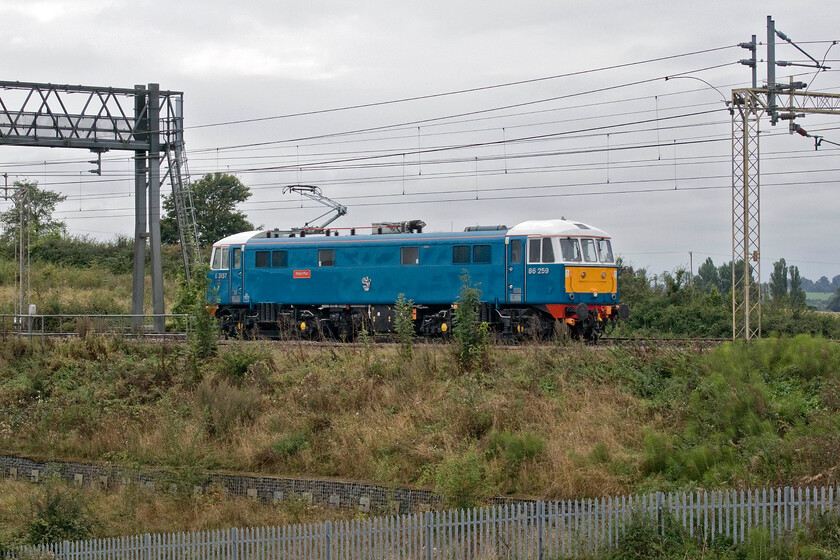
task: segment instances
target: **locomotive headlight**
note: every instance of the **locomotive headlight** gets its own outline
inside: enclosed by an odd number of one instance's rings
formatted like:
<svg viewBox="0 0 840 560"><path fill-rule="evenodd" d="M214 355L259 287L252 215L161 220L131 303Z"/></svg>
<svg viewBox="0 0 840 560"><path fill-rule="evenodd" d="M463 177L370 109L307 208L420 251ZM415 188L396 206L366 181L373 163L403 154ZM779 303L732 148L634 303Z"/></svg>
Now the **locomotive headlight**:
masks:
<svg viewBox="0 0 840 560"><path fill-rule="evenodd" d="M585 278L586 277L586 273L585 271L581 271L581 278Z"/></svg>
<svg viewBox="0 0 840 560"><path fill-rule="evenodd" d="M616 299L616 295L614 292L612 295L612 299L614 300Z"/></svg>
<svg viewBox="0 0 840 560"><path fill-rule="evenodd" d="M602 279L606 279L607 274L606 274L605 270L601 275Z"/></svg>
<svg viewBox="0 0 840 560"><path fill-rule="evenodd" d="M593 291L593 296L596 297L598 296L598 292L597 291Z"/></svg>
<svg viewBox="0 0 840 560"><path fill-rule="evenodd" d="M570 299L574 301L575 295L574 293L570 293L568 294Z"/></svg>

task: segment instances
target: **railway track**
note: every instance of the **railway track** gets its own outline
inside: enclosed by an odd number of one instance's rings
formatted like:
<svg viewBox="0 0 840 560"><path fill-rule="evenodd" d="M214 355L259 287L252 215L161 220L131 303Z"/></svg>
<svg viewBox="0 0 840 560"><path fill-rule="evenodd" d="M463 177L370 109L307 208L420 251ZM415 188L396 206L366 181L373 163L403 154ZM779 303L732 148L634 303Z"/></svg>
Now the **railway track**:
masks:
<svg viewBox="0 0 840 560"><path fill-rule="evenodd" d="M686 348L710 348L732 340L727 338L651 338L605 337L595 343L580 341L555 341L549 342L539 341L495 342L491 346L514 351L532 349L561 348L578 345L592 347L661 347ZM267 343L277 347L332 348L357 348L374 347L383 348L396 347L401 344L391 337L377 337L377 339L366 343L362 342L344 342L332 340L317 340L289 339L283 340L267 339L257 341ZM416 348L429 347L441 348L452 344L451 341L436 339L421 339L413 343ZM219 342L222 346L241 342L235 339L224 339Z"/></svg>

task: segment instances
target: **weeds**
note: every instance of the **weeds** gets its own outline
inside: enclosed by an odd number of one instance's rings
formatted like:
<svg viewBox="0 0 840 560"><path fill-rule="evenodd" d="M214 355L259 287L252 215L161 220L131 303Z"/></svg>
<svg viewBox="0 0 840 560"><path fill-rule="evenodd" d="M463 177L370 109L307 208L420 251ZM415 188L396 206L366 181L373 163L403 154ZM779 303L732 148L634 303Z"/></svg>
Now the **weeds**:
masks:
<svg viewBox="0 0 840 560"><path fill-rule="evenodd" d="M205 430L211 437L223 437L228 436L233 428L242 425L252 423L258 414L260 403L260 393L254 388L238 388L231 385L224 379L214 382L209 379L205 379L198 386L196 392L196 403L199 408Z"/></svg>
<svg viewBox="0 0 840 560"><path fill-rule="evenodd" d="M395 323L395 330L400 347L400 355L402 359L407 361L412 359L414 354L413 345L413 338L415 334L414 319L414 304L413 300L406 300L404 294L400 293L394 307Z"/></svg>
<svg viewBox="0 0 840 560"><path fill-rule="evenodd" d="M272 450L276 453L286 458L294 456L308 446L308 434L304 431L295 431L272 444Z"/></svg>
<svg viewBox="0 0 840 560"><path fill-rule="evenodd" d="M488 368L490 337L488 323L479 321L479 310L481 291L471 283L469 274L465 271L461 277L461 288L455 311L452 330L455 341L455 349L458 368L459 372L464 373L472 372L477 368Z"/></svg>
<svg viewBox="0 0 840 560"><path fill-rule="evenodd" d="M217 357L218 374L237 386L242 384L247 375L251 375L256 382L264 382L274 368L274 359L268 347L262 344L237 342L230 344Z"/></svg>
<svg viewBox="0 0 840 560"><path fill-rule="evenodd" d="M188 315L187 320L180 317L175 319L175 326L178 330L187 331L192 357L197 360L203 360L215 354L218 345L219 333L217 322L207 309L206 304L206 292L208 284L207 274L209 270L208 265L196 267L193 271L193 276L188 284L182 276L179 282L172 310L172 314L179 314Z"/></svg>

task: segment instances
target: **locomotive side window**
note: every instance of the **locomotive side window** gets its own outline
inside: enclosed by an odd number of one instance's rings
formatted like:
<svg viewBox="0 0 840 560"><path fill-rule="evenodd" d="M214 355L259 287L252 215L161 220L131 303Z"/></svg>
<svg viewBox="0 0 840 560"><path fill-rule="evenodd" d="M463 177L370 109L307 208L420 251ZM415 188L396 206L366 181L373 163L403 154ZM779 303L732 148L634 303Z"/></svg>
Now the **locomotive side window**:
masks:
<svg viewBox="0 0 840 560"><path fill-rule="evenodd" d="M285 249L280 251L272 251L272 259L271 266L275 268L284 268L288 266L288 253Z"/></svg>
<svg viewBox="0 0 840 560"><path fill-rule="evenodd" d="M419 264L419 247L401 247L401 265L415 265Z"/></svg>
<svg viewBox="0 0 840 560"><path fill-rule="evenodd" d="M528 262L533 263L537 263L541 262L541 239L537 238L529 239L529 243Z"/></svg>
<svg viewBox="0 0 840 560"><path fill-rule="evenodd" d="M213 254L211 260L211 269L218 270L222 268L221 261L223 250L218 247L213 247Z"/></svg>
<svg viewBox="0 0 840 560"><path fill-rule="evenodd" d="M228 247L221 247L220 251L222 255L221 262L221 269L225 269L225 270L229 268L230 256L230 252Z"/></svg>
<svg viewBox="0 0 840 560"><path fill-rule="evenodd" d="M453 246L453 264L470 264L470 246Z"/></svg>
<svg viewBox="0 0 840 560"><path fill-rule="evenodd" d="M473 248L473 262L475 263L486 264L491 262L491 249L490 245L474 245Z"/></svg>
<svg viewBox="0 0 840 560"><path fill-rule="evenodd" d="M542 251L542 263L551 263L555 262L553 246L551 238L543 238Z"/></svg>
<svg viewBox="0 0 840 560"><path fill-rule="evenodd" d="M233 269L241 269L242 261L242 249L237 247L233 249Z"/></svg>
<svg viewBox="0 0 840 560"><path fill-rule="evenodd" d="M510 243L510 264L518 264L522 262L523 254L522 240L518 239L513 239Z"/></svg>
<svg viewBox="0 0 840 560"><path fill-rule="evenodd" d="M588 238L582 238L581 241L584 259L587 262L598 262L594 239Z"/></svg>
<svg viewBox="0 0 840 560"><path fill-rule="evenodd" d="M609 263L614 262L613 254L612 254L610 241L606 239L599 239L597 243L600 257L600 262L605 263Z"/></svg>
<svg viewBox="0 0 840 560"><path fill-rule="evenodd" d="M255 268L265 268L269 267L270 255L270 251L255 251Z"/></svg>
<svg viewBox="0 0 840 560"><path fill-rule="evenodd" d="M563 260L569 262L580 262L582 258L579 245L577 239L569 238L562 238L560 241L560 246Z"/></svg>
<svg viewBox="0 0 840 560"><path fill-rule="evenodd" d="M318 254L319 266L325 267L329 267L334 266L335 260L334 249L319 249Z"/></svg>
<svg viewBox="0 0 840 560"><path fill-rule="evenodd" d="M528 263L555 263L554 248L552 238L546 237L544 238L535 238L529 239L528 254Z"/></svg>

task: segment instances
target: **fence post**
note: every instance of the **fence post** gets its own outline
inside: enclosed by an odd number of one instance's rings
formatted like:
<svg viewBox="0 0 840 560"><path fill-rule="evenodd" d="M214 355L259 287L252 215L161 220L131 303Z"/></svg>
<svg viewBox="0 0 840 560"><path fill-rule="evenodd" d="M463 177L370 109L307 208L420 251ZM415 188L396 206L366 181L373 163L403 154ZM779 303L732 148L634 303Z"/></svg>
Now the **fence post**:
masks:
<svg viewBox="0 0 840 560"><path fill-rule="evenodd" d="M545 504L541 499L537 503L537 532L538 554L538 560L544 560L544 538L543 529Z"/></svg>
<svg viewBox="0 0 840 560"><path fill-rule="evenodd" d="M144 536L144 560L151 560L151 534L147 533Z"/></svg>
<svg viewBox="0 0 840 560"><path fill-rule="evenodd" d="M70 555L69 550L70 543L68 540L64 540L66 541L63 541L63 554L64 560L68 560L70 559Z"/></svg>
<svg viewBox="0 0 840 560"><path fill-rule="evenodd" d="M238 529L234 527L231 530L232 555L232 560L238 560L239 556L239 540Z"/></svg>
<svg viewBox="0 0 840 560"><path fill-rule="evenodd" d="M664 492L656 492L655 497L656 501L655 505L656 519L659 526L660 535L664 537L665 529L665 524L663 512L664 500Z"/></svg>
<svg viewBox="0 0 840 560"><path fill-rule="evenodd" d="M332 530L332 526L331 521L325 521L325 556L326 560L331 560L331 546Z"/></svg>
<svg viewBox="0 0 840 560"><path fill-rule="evenodd" d="M432 537L432 511L425 511L425 536L426 560L433 560Z"/></svg>

